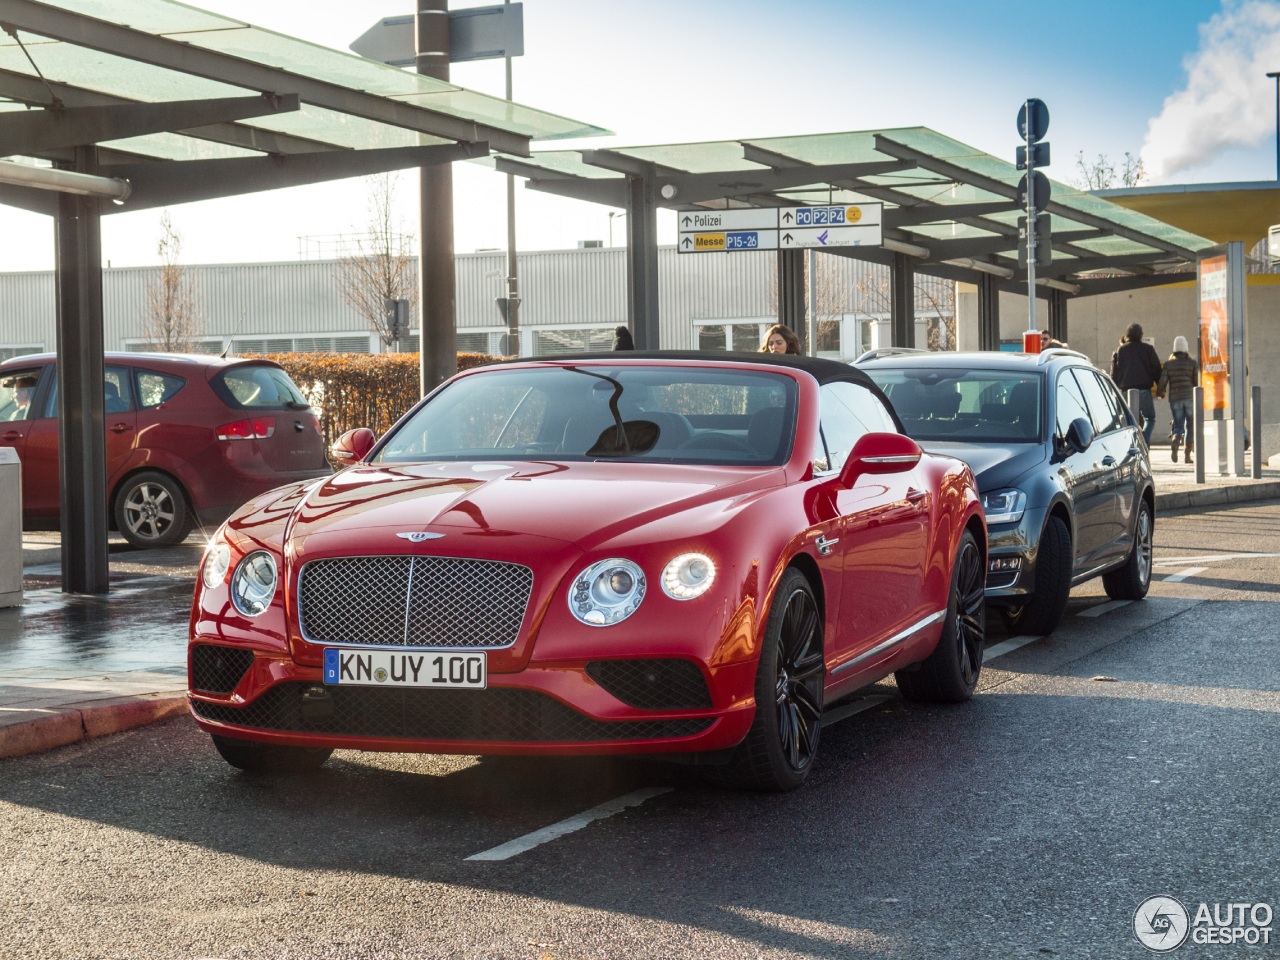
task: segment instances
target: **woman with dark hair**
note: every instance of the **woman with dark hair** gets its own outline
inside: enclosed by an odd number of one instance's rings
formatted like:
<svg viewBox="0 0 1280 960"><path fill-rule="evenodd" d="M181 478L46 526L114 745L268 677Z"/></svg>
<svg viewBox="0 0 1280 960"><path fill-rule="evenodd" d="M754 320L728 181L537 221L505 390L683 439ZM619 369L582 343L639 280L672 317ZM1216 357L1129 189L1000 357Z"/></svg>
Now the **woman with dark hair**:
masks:
<svg viewBox="0 0 1280 960"><path fill-rule="evenodd" d="M613 341L612 350L616 351L625 350L635 350L635 345L630 330L626 325L619 325L615 327L615 336Z"/></svg>
<svg viewBox="0 0 1280 960"><path fill-rule="evenodd" d="M1159 381L1162 371L1162 364L1154 348L1143 341L1143 329L1139 323L1133 323L1128 327L1119 347L1113 354L1111 368L1111 377L1128 400L1127 390L1139 389L1139 409L1143 435L1149 446L1155 422L1155 410L1152 390Z"/></svg>
<svg viewBox="0 0 1280 960"><path fill-rule="evenodd" d="M768 330L758 352L768 352L782 354L801 354L801 345L798 336L788 327L782 324L775 324Z"/></svg>

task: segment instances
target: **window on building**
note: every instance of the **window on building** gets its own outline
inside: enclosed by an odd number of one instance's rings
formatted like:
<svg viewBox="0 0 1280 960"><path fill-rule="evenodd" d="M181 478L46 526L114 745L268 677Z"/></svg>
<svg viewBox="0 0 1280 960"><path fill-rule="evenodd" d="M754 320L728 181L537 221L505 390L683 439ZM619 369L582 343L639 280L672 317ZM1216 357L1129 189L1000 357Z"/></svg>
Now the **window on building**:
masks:
<svg viewBox="0 0 1280 960"><path fill-rule="evenodd" d="M32 344L0 346L0 361L7 360L14 357L44 352L44 346L42 342L39 344Z"/></svg>

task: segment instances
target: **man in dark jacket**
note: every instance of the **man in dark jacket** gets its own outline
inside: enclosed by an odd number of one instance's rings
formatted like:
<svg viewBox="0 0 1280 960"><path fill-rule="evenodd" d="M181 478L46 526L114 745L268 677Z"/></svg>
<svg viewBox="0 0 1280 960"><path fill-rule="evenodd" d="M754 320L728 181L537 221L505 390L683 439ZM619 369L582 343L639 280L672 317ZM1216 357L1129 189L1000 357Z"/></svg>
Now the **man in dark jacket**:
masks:
<svg viewBox="0 0 1280 960"><path fill-rule="evenodd" d="M1177 335L1173 342L1173 353L1165 362L1159 379L1157 391L1159 396L1168 398L1171 412L1171 460L1177 462L1179 446L1185 436L1185 463L1192 463L1193 443L1192 425L1194 388L1198 385L1198 363L1189 356L1187 338Z"/></svg>
<svg viewBox="0 0 1280 960"><path fill-rule="evenodd" d="M1153 347L1143 341L1143 330L1140 324L1134 323L1128 327L1119 347L1112 356L1111 377L1128 399L1127 391L1131 389L1140 390L1139 409L1143 435L1149 446L1154 425L1155 411L1152 390L1159 380L1162 370L1162 365Z"/></svg>

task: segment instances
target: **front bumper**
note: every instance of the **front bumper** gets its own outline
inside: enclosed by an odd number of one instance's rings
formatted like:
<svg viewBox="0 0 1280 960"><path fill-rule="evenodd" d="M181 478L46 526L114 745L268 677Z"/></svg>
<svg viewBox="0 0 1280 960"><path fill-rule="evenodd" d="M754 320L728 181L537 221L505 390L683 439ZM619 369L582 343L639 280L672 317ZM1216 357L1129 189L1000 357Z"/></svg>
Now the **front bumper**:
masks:
<svg viewBox="0 0 1280 960"><path fill-rule="evenodd" d="M618 660L530 666L517 672L491 674L485 691L362 686L324 685L319 669L233 647L196 640L191 649L189 702L198 725L207 732L245 739L299 746L380 751L473 754L606 754L682 753L721 750L737 745L745 736L754 716L754 662L736 663L709 670L705 664L689 660Z"/></svg>
<svg viewBox="0 0 1280 960"><path fill-rule="evenodd" d="M988 563L985 591L986 600L996 606L1014 605L1035 591L1035 567L1040 538L1046 515L1046 510L1025 510L1019 522L993 525L988 526Z"/></svg>

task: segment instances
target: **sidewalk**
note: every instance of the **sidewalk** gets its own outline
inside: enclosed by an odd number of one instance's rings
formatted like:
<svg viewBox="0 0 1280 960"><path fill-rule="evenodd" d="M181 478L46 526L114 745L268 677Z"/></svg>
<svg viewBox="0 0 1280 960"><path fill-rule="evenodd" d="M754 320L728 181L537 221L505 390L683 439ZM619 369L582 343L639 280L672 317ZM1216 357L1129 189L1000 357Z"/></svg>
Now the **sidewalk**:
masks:
<svg viewBox="0 0 1280 960"><path fill-rule="evenodd" d="M190 602L202 545L197 535L172 549L135 551L114 537L110 546L110 593L102 597L62 594L58 533L23 533L24 606L0 610L0 758L26 755L187 713L185 656ZM1212 506L1280 498L1280 467L1264 467L1262 479L1208 476L1204 485L1195 484L1194 464L1171 463L1167 445L1152 449L1157 515Z"/></svg>

